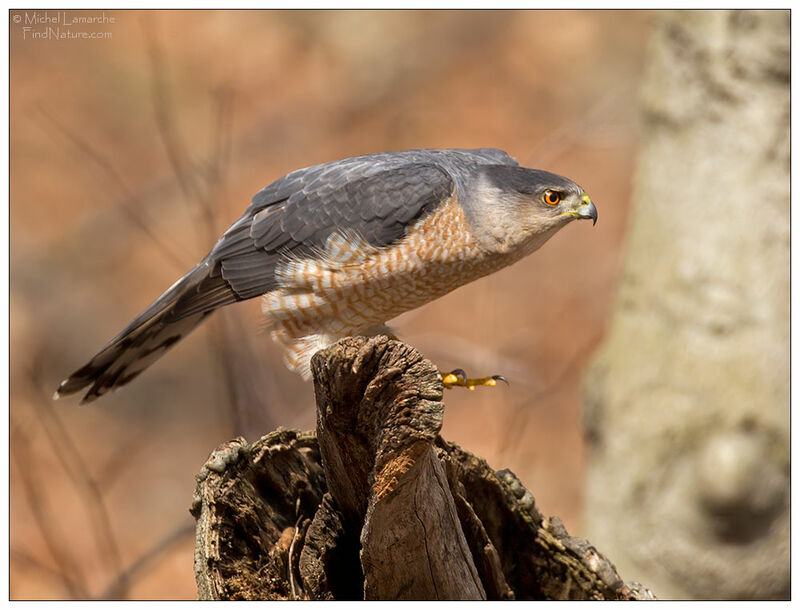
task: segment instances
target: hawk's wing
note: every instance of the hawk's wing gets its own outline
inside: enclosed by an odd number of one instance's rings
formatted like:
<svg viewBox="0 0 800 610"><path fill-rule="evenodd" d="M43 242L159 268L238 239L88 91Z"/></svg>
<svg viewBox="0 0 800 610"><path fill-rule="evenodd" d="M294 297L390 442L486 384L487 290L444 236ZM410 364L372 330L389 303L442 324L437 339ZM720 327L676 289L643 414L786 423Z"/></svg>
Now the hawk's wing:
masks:
<svg viewBox="0 0 800 610"><path fill-rule="evenodd" d="M261 295L276 288L275 265L284 256L305 257L322 248L330 235L343 230L357 234L369 244L378 247L388 246L401 239L413 223L431 212L453 192L453 178L441 166L419 163L409 163L398 167L376 171L374 165L361 168L335 167L320 173L287 177L289 184L275 183L257 195L247 213L226 232L206 258L212 267L208 279L220 287L216 290L201 290L183 301L175 312L181 316L232 302Z"/></svg>
<svg viewBox="0 0 800 610"><path fill-rule="evenodd" d="M275 268L281 256L288 253L302 257L323 246L330 234L344 230L357 234L368 244L378 247L388 246L402 238L413 223L431 212L454 191L458 172L480 165L518 165L505 151L493 149L471 150L414 150L397 153L378 153L315 166L290 173L257 193L247 211L223 236L206 259L212 266L209 279L214 281L187 300L175 312L184 315L261 295L276 287Z"/></svg>
<svg viewBox="0 0 800 610"><path fill-rule="evenodd" d="M413 223L431 212L454 191L454 178L443 166L430 161L430 157L414 151L416 155L384 154L345 160L293 172L259 192L246 212L223 236L204 260L177 282L102 349L90 362L61 383L56 395L74 393L91 384L83 402L93 400L109 390L129 382L156 360L218 307L264 294L276 287L275 266L288 253L301 256L314 252L334 232L345 230L359 234L369 244L380 247L389 245L402 238ZM483 162L499 162L490 155Z"/></svg>

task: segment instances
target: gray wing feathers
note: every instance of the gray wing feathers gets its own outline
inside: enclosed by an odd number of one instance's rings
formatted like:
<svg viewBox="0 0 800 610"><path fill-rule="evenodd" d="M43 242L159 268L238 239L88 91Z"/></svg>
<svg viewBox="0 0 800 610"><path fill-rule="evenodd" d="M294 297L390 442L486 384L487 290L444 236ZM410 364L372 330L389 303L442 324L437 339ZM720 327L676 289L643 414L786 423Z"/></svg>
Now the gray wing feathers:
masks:
<svg viewBox="0 0 800 610"><path fill-rule="evenodd" d="M270 255L261 250L254 250L250 252L240 254L222 260L221 264L222 270L222 276L225 280L234 290L239 300L247 299L262 295L275 287L274 271L276 264L280 257L276 255Z"/></svg>
<svg viewBox="0 0 800 610"><path fill-rule="evenodd" d="M130 324L87 364L61 383L56 395L74 393L92 384L83 401L91 401L111 389L129 382L216 309L227 304L261 295L276 288L275 268L283 256L308 256L324 245L330 234L343 231L357 234L368 243L377 247L388 246L401 239L414 222L430 213L452 194L476 165L489 164L517 165L505 152L491 149L472 150L423 150L367 155L312 167L292 172L257 193L244 215L229 228L205 259L167 291Z"/></svg>
<svg viewBox="0 0 800 610"><path fill-rule="evenodd" d="M415 163L377 172L373 166L364 166L361 173L350 167L313 176L311 180L294 178L306 185L285 199L269 204L261 203L261 209L251 208L249 232L245 223L229 231L211 252L210 259L221 261L222 275L239 298L244 299L263 294L277 287L274 270L281 257L288 254L298 257L307 256L323 246L331 234L344 230L355 232L372 246L381 247L390 245L403 237L410 224L434 210L453 191L452 177L437 165ZM280 188L276 193L285 194Z"/></svg>
<svg viewBox="0 0 800 610"><path fill-rule="evenodd" d="M302 190L294 193L278 206L265 208L254 215L250 234L255 246L269 253L277 253L282 250L303 251L322 246L329 235L339 230L346 229L356 232L369 243L379 247L392 244L403 236L411 221L428 213L437 207L452 191L453 181L450 175L437 165L413 163L401 167L349 178L346 169L329 177L338 188L331 190L328 183L315 180Z"/></svg>

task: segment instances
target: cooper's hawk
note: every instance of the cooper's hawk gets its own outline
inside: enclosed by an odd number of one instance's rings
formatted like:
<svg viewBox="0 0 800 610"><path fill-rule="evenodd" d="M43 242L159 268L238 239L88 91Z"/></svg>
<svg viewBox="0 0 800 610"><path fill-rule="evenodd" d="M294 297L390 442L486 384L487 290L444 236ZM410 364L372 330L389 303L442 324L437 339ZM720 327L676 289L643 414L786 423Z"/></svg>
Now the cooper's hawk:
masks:
<svg viewBox="0 0 800 610"><path fill-rule="evenodd" d="M257 192L245 214L228 229L206 257L145 310L83 367L61 383L54 397L90 387L82 402L90 402L109 390L128 383L219 307L261 295L272 338L284 347L286 366L308 379L312 354L346 336L391 333L385 322L512 263L536 250L573 218L597 219L596 207L580 187L568 179L540 170L523 168L503 151L492 149L469 150L417 150L366 155L296 170ZM452 375L446 381L457 384Z"/></svg>

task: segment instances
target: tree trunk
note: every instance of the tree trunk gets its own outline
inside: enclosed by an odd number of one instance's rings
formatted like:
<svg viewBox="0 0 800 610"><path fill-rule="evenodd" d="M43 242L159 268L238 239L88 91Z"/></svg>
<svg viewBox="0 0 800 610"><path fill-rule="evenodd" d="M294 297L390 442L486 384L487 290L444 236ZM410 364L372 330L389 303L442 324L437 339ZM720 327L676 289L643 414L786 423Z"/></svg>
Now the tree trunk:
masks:
<svg viewBox="0 0 800 610"><path fill-rule="evenodd" d="M789 248L790 182L789 178L790 32L789 11L670 11L657 13L642 95L644 125L633 211L615 310L606 339L587 375L585 420L589 442L585 524L588 535L614 557L623 572L646 581L661 598L789 598L789 578Z"/></svg>
<svg viewBox="0 0 800 610"><path fill-rule="evenodd" d="M558 518L543 519L531 495L510 470L495 472L482 460L441 439L443 387L436 368L411 347L385 337L345 339L312 358L317 407L317 434L279 429L250 445L241 437L216 449L198 476L192 513L197 519L195 567L200 599L650 599L650 591L636 584L625 585L612 565L586 541L569 536Z"/></svg>

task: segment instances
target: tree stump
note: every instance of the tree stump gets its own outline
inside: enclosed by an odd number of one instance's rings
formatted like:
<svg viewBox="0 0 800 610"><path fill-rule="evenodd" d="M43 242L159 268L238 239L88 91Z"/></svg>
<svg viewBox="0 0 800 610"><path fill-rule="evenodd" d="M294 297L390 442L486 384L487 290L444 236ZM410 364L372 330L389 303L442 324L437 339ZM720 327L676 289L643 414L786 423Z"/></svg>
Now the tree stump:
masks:
<svg viewBox="0 0 800 610"><path fill-rule="evenodd" d="M510 470L494 472L487 463L439 437L443 414L443 386L435 366L408 345L382 337L350 337L315 355L312 364L317 404L317 433L280 429L251 444L240 437L216 449L198 476L192 512L197 521L195 569L200 599L650 599L653 595L641 585L623 583L613 565L584 540L569 536L558 518L543 519L531 495Z"/></svg>

